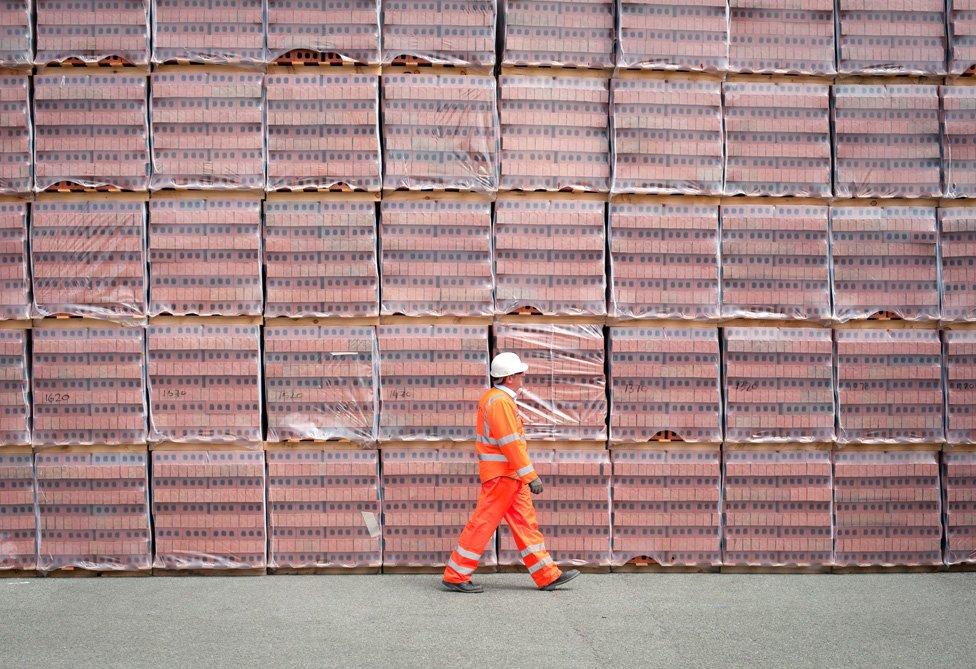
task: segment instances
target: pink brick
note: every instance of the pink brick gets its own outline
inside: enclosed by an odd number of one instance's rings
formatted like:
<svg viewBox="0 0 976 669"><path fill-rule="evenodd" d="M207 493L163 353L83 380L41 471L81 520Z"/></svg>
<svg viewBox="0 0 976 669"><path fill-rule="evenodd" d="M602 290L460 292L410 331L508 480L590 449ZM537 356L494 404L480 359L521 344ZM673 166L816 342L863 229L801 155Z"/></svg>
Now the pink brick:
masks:
<svg viewBox="0 0 976 669"><path fill-rule="evenodd" d="M973 137L976 132L976 87L966 86L940 86L940 93L942 104L942 133L943 163L946 197L976 197L976 145L973 141Z"/></svg>
<svg viewBox="0 0 976 669"><path fill-rule="evenodd" d="M380 63L380 0L317 0L313 2L298 0L267 0L267 41L269 60L273 60L293 50L310 50L325 54L334 54L344 59L360 63Z"/></svg>
<svg viewBox="0 0 976 669"><path fill-rule="evenodd" d="M90 63L113 57L121 58L131 64L146 65L149 61L149 0L118 0L111 2L100 0L34 0L36 15L36 31L37 37L35 63L40 64L76 59Z"/></svg>
<svg viewBox="0 0 976 669"><path fill-rule="evenodd" d="M841 73L876 74L946 74L945 4L940 0L918 0L911 2L893 2L889 0L839 0L838 68Z"/></svg>
<svg viewBox="0 0 976 669"><path fill-rule="evenodd" d="M0 4L0 66L8 67L30 65L33 59L33 21L30 0L6 0Z"/></svg>
<svg viewBox="0 0 976 669"><path fill-rule="evenodd" d="M405 56L439 64L494 66L495 62L495 29L497 0L384 0L383 5L383 62L390 63Z"/></svg>
<svg viewBox="0 0 976 669"><path fill-rule="evenodd" d="M972 0L954 0L950 4L949 27L950 46L949 57L949 73L954 74L960 74L971 71L976 64L976 2Z"/></svg>
<svg viewBox="0 0 976 669"><path fill-rule="evenodd" d="M9 445L26 445L31 443L30 422L31 415L29 397L30 384L28 374L27 340L29 336L26 330L0 330L0 450Z"/></svg>
<svg viewBox="0 0 976 669"><path fill-rule="evenodd" d="M1 202L0 207L0 316L6 319L25 319L30 317L30 281L28 270L27 238L28 232L27 219L28 205L23 202Z"/></svg>
<svg viewBox="0 0 976 669"><path fill-rule="evenodd" d="M153 64L181 60L206 64L240 63L252 64L265 62L264 36L265 26L262 0L203 0L189 5L183 0L153 0Z"/></svg>
<svg viewBox="0 0 976 669"><path fill-rule="evenodd" d="M945 368L947 403L947 441L951 444L969 444L976 443L976 330L944 330L945 350Z"/></svg>
<svg viewBox="0 0 976 669"><path fill-rule="evenodd" d="M946 522L946 543L945 560L947 564L976 563L976 452L968 451L948 450L943 455L943 473Z"/></svg>
<svg viewBox="0 0 976 669"><path fill-rule="evenodd" d="M735 71L774 73L834 74L834 14L833 0L793 0L787 3L780 0L730 0L729 47L729 67Z"/></svg>
<svg viewBox="0 0 976 669"><path fill-rule="evenodd" d="M604 68L612 67L614 58L615 1L609 0L506 0L504 15L504 47L501 61L506 65L561 66Z"/></svg>
<svg viewBox="0 0 976 669"><path fill-rule="evenodd" d="M29 452L5 452L0 448L0 574L5 570L28 570L36 568L37 558L36 550L37 528L35 501L35 483L33 473L33 455Z"/></svg>
<svg viewBox="0 0 976 669"><path fill-rule="evenodd" d="M725 0L698 0L693 4L684 4L669 0L620 0L618 39L619 45L617 66L667 70L725 70L728 66L728 8Z"/></svg>
<svg viewBox="0 0 976 669"><path fill-rule="evenodd" d="M30 192L32 184L31 165L33 158L31 148L31 125L29 87L30 81L27 73L19 74L0 75L0 135L0 194Z"/></svg>

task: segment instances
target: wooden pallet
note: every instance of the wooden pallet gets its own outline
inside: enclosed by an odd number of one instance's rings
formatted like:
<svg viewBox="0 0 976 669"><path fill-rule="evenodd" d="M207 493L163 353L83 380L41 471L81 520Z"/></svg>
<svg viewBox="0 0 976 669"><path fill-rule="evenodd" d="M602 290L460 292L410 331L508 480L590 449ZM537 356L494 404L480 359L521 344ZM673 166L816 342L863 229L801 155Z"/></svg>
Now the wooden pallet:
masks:
<svg viewBox="0 0 976 669"><path fill-rule="evenodd" d="M899 573L903 574L918 573L929 573L947 571L946 565L896 565L888 566L874 565L872 566L835 566L831 568L831 573L836 574L890 574Z"/></svg>
<svg viewBox="0 0 976 669"><path fill-rule="evenodd" d="M366 192L373 192L366 189L354 187L344 182L325 187L319 186L278 186L273 188L270 192L283 193L343 193Z"/></svg>
<svg viewBox="0 0 976 669"><path fill-rule="evenodd" d="M537 308L529 306L523 306L505 315L516 316L540 316L544 315L541 310Z"/></svg>
<svg viewBox="0 0 976 669"><path fill-rule="evenodd" d="M669 430L664 430L658 432L649 438L647 442L660 443L682 442L686 441L676 432Z"/></svg>
<svg viewBox="0 0 976 669"><path fill-rule="evenodd" d="M268 575L294 575L298 576L305 575L377 575L381 573L382 568L379 566L358 566L349 568L337 567L304 567L300 568L286 567L268 568Z"/></svg>
<svg viewBox="0 0 976 669"><path fill-rule="evenodd" d="M111 578L121 578L148 577L152 575L152 570L148 569L140 570L93 570L71 567L66 567L61 569L55 570L48 572L39 572L41 576L49 578L96 578L100 577Z"/></svg>
<svg viewBox="0 0 976 669"><path fill-rule="evenodd" d="M720 565L662 565L651 557L647 556L638 556L621 565L611 566L611 573L720 573Z"/></svg>
<svg viewBox="0 0 976 669"><path fill-rule="evenodd" d="M51 185L42 192L71 193L112 193L131 192L117 186L106 184L98 186L86 186L68 181L62 181Z"/></svg>
<svg viewBox="0 0 976 669"><path fill-rule="evenodd" d="M0 569L0 579L31 578L42 576L43 575L35 570L15 569Z"/></svg>
<svg viewBox="0 0 976 669"><path fill-rule="evenodd" d="M76 57L70 57L60 61L54 61L37 65L52 68L137 68L135 67L145 68L149 64L137 65L130 61L119 56L110 56L96 61L86 61Z"/></svg>
<svg viewBox="0 0 976 669"><path fill-rule="evenodd" d="M885 310L880 310L868 317L867 320L876 321L901 321L905 320L893 312Z"/></svg>
<svg viewBox="0 0 976 669"><path fill-rule="evenodd" d="M152 576L174 577L193 576L261 576L266 575L268 570L264 567L256 567L252 568L196 568L182 569L152 568Z"/></svg>
<svg viewBox="0 0 976 669"><path fill-rule="evenodd" d="M274 59L271 65L299 67L351 67L368 65L365 63L360 63L350 59L344 58L337 52L324 52L307 49L294 49Z"/></svg>

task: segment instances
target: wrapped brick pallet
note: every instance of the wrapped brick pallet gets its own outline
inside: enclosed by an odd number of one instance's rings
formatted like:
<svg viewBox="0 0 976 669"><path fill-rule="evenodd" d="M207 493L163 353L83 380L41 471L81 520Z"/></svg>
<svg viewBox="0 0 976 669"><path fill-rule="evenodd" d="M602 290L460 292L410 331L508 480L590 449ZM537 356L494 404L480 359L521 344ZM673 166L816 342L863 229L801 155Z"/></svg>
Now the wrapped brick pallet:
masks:
<svg viewBox="0 0 976 669"><path fill-rule="evenodd" d="M268 59L272 62L292 51L311 51L357 63L380 63L380 0L267 0L267 37Z"/></svg>
<svg viewBox="0 0 976 669"><path fill-rule="evenodd" d="M502 57L502 65L541 66L591 68L611 68L614 62L615 0L503 0L503 13L504 35Z"/></svg>
<svg viewBox="0 0 976 669"><path fill-rule="evenodd" d="M3 446L0 450L0 576L4 571L17 570L34 570L37 565L37 523L35 497L34 457L29 448L15 449Z"/></svg>
<svg viewBox="0 0 976 669"><path fill-rule="evenodd" d="M946 197L976 197L976 143L972 140L976 132L976 85L958 86L940 86L943 116L942 131L942 160Z"/></svg>
<svg viewBox="0 0 976 669"><path fill-rule="evenodd" d="M729 67L734 71L791 74L834 74L834 0L729 0L730 13L729 34Z"/></svg>
<svg viewBox="0 0 976 669"><path fill-rule="evenodd" d="M946 321L976 321L976 233L976 208L964 207L945 207L938 210L940 228L938 252L940 261L941 303L941 318Z"/></svg>
<svg viewBox="0 0 976 669"><path fill-rule="evenodd" d="M942 0L913 0L907 3L900 0L838 0L838 68L841 73L862 74L895 74L940 75L946 73L946 27L945 4Z"/></svg>
<svg viewBox="0 0 976 669"><path fill-rule="evenodd" d="M25 330L0 330L0 450L9 445L31 445L31 410L29 393L31 385L28 373L28 359L27 344L30 334Z"/></svg>
<svg viewBox="0 0 976 669"><path fill-rule="evenodd" d="M385 0L382 4L382 43L384 64L417 61L436 64L491 66L495 65L496 0Z"/></svg>
<svg viewBox="0 0 976 669"><path fill-rule="evenodd" d="M943 453L943 473L946 528L946 549L945 564L976 563L976 451L952 449Z"/></svg>
<svg viewBox="0 0 976 669"><path fill-rule="evenodd" d="M231 63L260 64L265 61L265 33L264 0L199 0L189 4L184 0L152 0L152 42L153 46L152 63L157 64L169 62L219 64Z"/></svg>
<svg viewBox="0 0 976 669"><path fill-rule="evenodd" d="M729 30L728 3L724 0L698 0L693 4L683 3L678 0L619 0L619 8L617 66L622 67L667 70L694 70L725 71L729 63Z"/></svg>
<svg viewBox="0 0 976 669"><path fill-rule="evenodd" d="M34 46L33 41L34 26L33 15L33 0L0 0L0 67L18 67L29 66L33 61Z"/></svg>
<svg viewBox="0 0 976 669"><path fill-rule="evenodd" d="M950 11L948 28L950 40L949 63L949 73L954 74L961 74L973 71L976 66L976 0L952 0L949 4Z"/></svg>
<svg viewBox="0 0 976 669"><path fill-rule="evenodd" d="M149 0L116 0L109 2L102 0L34 0L37 19L36 28L37 38L35 64L59 63L70 59L90 63L111 59L120 59L129 64L146 66L149 62Z"/></svg>
<svg viewBox="0 0 976 669"><path fill-rule="evenodd" d="M976 444L976 330L947 330L943 332L944 342L944 370L946 386L947 433L946 437L949 444Z"/></svg>
<svg viewBox="0 0 976 669"><path fill-rule="evenodd" d="M0 316L4 319L28 319L31 315L30 280L28 269L28 227L27 223L28 205L24 202L0 202Z"/></svg>
<svg viewBox="0 0 976 669"><path fill-rule="evenodd" d="M31 127L30 76L24 74L0 74L0 194L27 193L31 191L32 183L33 145Z"/></svg>

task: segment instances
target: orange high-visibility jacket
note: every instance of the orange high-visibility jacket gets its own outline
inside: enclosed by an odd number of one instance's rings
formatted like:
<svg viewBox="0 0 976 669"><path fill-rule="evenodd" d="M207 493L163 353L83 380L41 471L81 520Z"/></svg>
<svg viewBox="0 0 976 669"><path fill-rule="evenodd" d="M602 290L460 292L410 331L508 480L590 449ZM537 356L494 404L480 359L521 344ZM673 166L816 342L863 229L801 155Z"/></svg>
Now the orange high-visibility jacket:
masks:
<svg viewBox="0 0 976 669"><path fill-rule="evenodd" d="M504 391L494 387L483 394L478 403L476 449L478 454L480 479L482 483L501 476L519 479L527 483L538 477L528 456L523 424L517 413L517 407L513 398Z"/></svg>

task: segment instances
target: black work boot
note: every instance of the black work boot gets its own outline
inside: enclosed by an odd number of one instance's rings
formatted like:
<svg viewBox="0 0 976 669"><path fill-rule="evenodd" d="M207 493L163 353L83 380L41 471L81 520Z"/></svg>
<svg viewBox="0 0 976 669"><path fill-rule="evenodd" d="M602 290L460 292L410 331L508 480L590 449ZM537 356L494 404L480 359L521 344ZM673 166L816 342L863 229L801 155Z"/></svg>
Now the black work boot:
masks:
<svg viewBox="0 0 976 669"><path fill-rule="evenodd" d="M442 581L443 586L449 591L472 594L484 592L484 588L480 585L475 584L469 581L460 583L450 583L446 581Z"/></svg>
<svg viewBox="0 0 976 669"><path fill-rule="evenodd" d="M565 584L580 575L581 571L573 569L563 572L559 578L547 585L539 589L545 591L550 591L554 590L560 586Z"/></svg>

